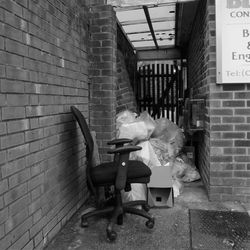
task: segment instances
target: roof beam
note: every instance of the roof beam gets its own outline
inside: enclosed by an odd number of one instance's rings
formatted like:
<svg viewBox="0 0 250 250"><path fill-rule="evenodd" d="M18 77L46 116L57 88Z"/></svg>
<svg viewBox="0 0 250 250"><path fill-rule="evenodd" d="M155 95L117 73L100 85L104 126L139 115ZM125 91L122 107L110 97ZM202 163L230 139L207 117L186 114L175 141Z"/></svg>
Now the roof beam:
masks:
<svg viewBox="0 0 250 250"><path fill-rule="evenodd" d="M155 29L155 32L165 32L170 31L175 32L175 28L170 28L168 29ZM146 34L150 32L146 31L141 31L143 32L138 31L136 32L127 32L127 35L131 35L142 34Z"/></svg>
<svg viewBox="0 0 250 250"><path fill-rule="evenodd" d="M153 39L148 38L146 39L142 39L144 40L138 39L133 39L135 40L131 39L129 40L133 43L134 42L140 42L149 41L153 41ZM166 40L170 41L174 39L173 38L161 38L161 41L168 41Z"/></svg>
<svg viewBox="0 0 250 250"><path fill-rule="evenodd" d="M182 57L181 52L179 49L173 48L167 48L169 49L149 50L137 50L137 57L138 61L142 61L159 60L170 60L179 59Z"/></svg>
<svg viewBox="0 0 250 250"><path fill-rule="evenodd" d="M178 0L144 0L111 0L107 0L107 4L118 7L127 7L134 6L134 7L146 5L151 5L168 4L176 4Z"/></svg>
<svg viewBox="0 0 250 250"><path fill-rule="evenodd" d="M174 5L178 3L195 2L201 1L199 0L106 0L108 5L112 5L115 9L117 11L123 10L126 9L139 9L144 5L146 5L150 7L155 6Z"/></svg>
<svg viewBox="0 0 250 250"><path fill-rule="evenodd" d="M130 25L143 24L148 22L144 20L134 20L130 21L131 20L127 21L121 21L120 23L125 26L128 25ZM169 22L173 21L171 22L175 21L175 18L174 17L166 17L162 18L155 18L154 17L153 22L168 22L171 21ZM145 10L144 11L145 13Z"/></svg>
<svg viewBox="0 0 250 250"><path fill-rule="evenodd" d="M148 9L148 7L144 5L143 8L145 14L149 27L151 34L155 44L156 49L158 50L159 48L155 35L151 20L150 15Z"/></svg>
<svg viewBox="0 0 250 250"><path fill-rule="evenodd" d="M187 2L191 2L200 1L198 0L132 0L107 0L107 4L114 6L121 7L137 6L148 5L173 4Z"/></svg>

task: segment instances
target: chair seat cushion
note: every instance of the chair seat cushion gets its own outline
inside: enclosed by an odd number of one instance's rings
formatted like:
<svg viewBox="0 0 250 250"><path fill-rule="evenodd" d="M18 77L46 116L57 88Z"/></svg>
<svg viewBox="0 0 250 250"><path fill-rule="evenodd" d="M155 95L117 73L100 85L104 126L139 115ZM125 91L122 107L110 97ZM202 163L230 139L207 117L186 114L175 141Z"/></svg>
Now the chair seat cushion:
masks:
<svg viewBox="0 0 250 250"><path fill-rule="evenodd" d="M91 170L90 174L94 185L111 185L115 183L117 168L113 163L114 162L110 162L106 163L103 163L95 167L91 168ZM148 183L150 180L151 171L149 167L143 163L144 162L134 160L130 160L128 163L127 182L128 183Z"/></svg>

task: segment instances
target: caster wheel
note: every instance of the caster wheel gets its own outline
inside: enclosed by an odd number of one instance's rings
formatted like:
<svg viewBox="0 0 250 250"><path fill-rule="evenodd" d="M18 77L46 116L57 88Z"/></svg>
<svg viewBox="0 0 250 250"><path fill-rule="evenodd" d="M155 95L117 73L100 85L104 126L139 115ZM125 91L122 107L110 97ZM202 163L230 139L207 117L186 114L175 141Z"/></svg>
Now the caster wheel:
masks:
<svg viewBox="0 0 250 250"><path fill-rule="evenodd" d="M107 231L107 239L110 243L111 242L115 241L117 237L117 233L114 231Z"/></svg>
<svg viewBox="0 0 250 250"><path fill-rule="evenodd" d="M147 212L151 209L150 208L148 204L146 204L142 206L143 210Z"/></svg>
<svg viewBox="0 0 250 250"><path fill-rule="evenodd" d="M154 218L151 218L153 219L148 219L150 220L146 221L145 225L146 223L147 228L152 229L153 228L155 223Z"/></svg>
<svg viewBox="0 0 250 250"><path fill-rule="evenodd" d="M118 225L122 225L123 223L123 214L122 214L118 216L117 219L117 223Z"/></svg>
<svg viewBox="0 0 250 250"><path fill-rule="evenodd" d="M81 219L81 227L88 227L88 223L86 219Z"/></svg>

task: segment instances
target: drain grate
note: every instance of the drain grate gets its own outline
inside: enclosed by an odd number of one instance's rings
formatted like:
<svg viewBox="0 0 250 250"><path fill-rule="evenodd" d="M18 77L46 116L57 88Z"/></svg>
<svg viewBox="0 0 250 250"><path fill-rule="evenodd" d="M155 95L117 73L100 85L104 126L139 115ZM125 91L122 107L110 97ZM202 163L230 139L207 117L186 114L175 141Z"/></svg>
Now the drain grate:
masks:
<svg viewBox="0 0 250 250"><path fill-rule="evenodd" d="M250 218L248 214L243 212L221 211L212 211L192 209L190 211L189 209L190 217L191 243L191 250L249 250L250 248Z"/></svg>

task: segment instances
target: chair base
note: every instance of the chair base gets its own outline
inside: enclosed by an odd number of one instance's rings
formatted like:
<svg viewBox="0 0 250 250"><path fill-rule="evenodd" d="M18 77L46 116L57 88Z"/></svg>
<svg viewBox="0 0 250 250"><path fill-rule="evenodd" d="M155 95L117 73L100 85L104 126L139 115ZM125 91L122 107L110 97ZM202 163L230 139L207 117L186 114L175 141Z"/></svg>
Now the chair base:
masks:
<svg viewBox="0 0 250 250"><path fill-rule="evenodd" d="M102 208L98 208L95 210L82 215L81 218L81 226L83 227L87 227L88 225L87 219L94 216L101 215L111 215L111 217L107 226L106 230L107 236L107 240L110 242L115 240L117 236L117 235L114 229L115 225L115 224L122 225L123 223L123 217L125 213L134 214L145 218L149 220L147 220L145 225L149 228L152 229L154 226L155 219L154 218L149 212L148 214L149 208L149 207L146 201L142 200L133 201L122 204L121 201L119 194L115 196L117 198L119 202L111 206L110 205L106 207ZM142 206L142 209L136 208L134 207L137 206Z"/></svg>

